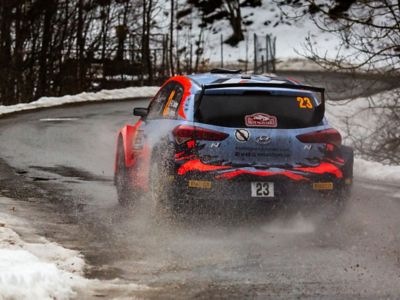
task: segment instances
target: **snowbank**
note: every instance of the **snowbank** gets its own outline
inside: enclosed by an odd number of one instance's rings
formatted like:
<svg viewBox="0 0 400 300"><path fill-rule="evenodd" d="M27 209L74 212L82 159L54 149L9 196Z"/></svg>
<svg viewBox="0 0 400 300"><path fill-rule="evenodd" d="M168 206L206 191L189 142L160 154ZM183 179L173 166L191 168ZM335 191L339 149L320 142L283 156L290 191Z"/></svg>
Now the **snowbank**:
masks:
<svg viewBox="0 0 400 300"><path fill-rule="evenodd" d="M23 226L23 222L9 215L0 214L0 299L68 299L76 295L75 289L82 288L87 284L87 279L82 277L83 272L83 268L85 264L79 252L66 249L54 243L52 243L41 237L37 243L28 243L22 240L20 236L8 226Z"/></svg>
<svg viewBox="0 0 400 300"><path fill-rule="evenodd" d="M350 100L334 101L328 101L326 107L326 115L331 125L339 130L343 138L343 142L349 145L353 145L357 144L358 147L362 147L363 143L371 145L375 143L379 143L379 138L375 131L384 133L388 126L393 126L392 122L385 123L385 115L387 111L386 107L392 105L397 97L397 92L394 90L380 93L368 98L362 97ZM355 176L375 180L390 182L400 184L400 166L390 165L366 160L359 157L355 159L354 172Z"/></svg>
<svg viewBox="0 0 400 300"><path fill-rule="evenodd" d="M376 162L369 161L362 159L355 159L354 170L354 176L357 177L365 178L373 180L382 181L390 183L399 184L400 186L400 166L388 165L384 165L380 163Z"/></svg>
<svg viewBox="0 0 400 300"><path fill-rule="evenodd" d="M0 106L0 116L3 115L16 112L56 106L73 103L79 103L99 101L110 100L117 100L121 99L132 98L151 97L155 95L159 88L154 86L145 86L143 87L133 87L122 89L106 90L102 90L98 92L88 93L85 92L80 94L74 95L68 95L61 97L43 97L38 100L34 102L14 105L8 106Z"/></svg>
<svg viewBox="0 0 400 300"><path fill-rule="evenodd" d="M85 263L81 254L77 251L64 248L56 243L50 242L46 239L38 236L33 232L32 225L22 219L15 216L11 213L0 212L0 300L6 300L55 299L60 300L73 298L82 299L94 298L98 295L102 295L108 299L125 294L125 299L132 299L137 292L150 289L148 286L124 281L120 279L106 280L87 279L83 277ZM17 204L11 199L0 196L0 204L4 207ZM31 242L26 242L16 231L23 233Z"/></svg>
<svg viewBox="0 0 400 300"><path fill-rule="evenodd" d="M277 70L282 71L296 71L294 70L303 71L324 71L324 69L319 65L307 59L301 58L289 58L291 59L280 60L282 61L277 61L276 66Z"/></svg>

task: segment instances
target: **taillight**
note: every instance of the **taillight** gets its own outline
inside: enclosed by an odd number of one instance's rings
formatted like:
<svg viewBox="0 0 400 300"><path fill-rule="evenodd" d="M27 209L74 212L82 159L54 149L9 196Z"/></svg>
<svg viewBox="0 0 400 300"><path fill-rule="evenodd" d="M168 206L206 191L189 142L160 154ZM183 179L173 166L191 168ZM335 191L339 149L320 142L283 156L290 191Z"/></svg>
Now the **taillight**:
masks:
<svg viewBox="0 0 400 300"><path fill-rule="evenodd" d="M332 144L338 146L342 145L341 144L341 136L339 132L337 130L333 129L328 129L324 130L308 133L297 136L298 140L299 140L304 143L319 143Z"/></svg>
<svg viewBox="0 0 400 300"><path fill-rule="evenodd" d="M191 139L199 140L216 141L221 141L227 138L230 135L223 132L220 132L204 128L192 126L184 125L180 125L175 127L173 131L173 135L174 135L178 144L181 144Z"/></svg>

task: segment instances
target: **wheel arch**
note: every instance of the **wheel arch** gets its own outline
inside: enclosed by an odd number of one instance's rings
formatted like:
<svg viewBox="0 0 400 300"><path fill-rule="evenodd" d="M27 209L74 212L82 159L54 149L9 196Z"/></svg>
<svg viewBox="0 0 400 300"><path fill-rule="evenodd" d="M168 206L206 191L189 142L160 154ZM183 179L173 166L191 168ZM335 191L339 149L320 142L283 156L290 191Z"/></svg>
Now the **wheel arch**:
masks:
<svg viewBox="0 0 400 300"><path fill-rule="evenodd" d="M141 121L138 122L138 123L133 126L129 125L127 125L120 129L117 136L116 147L115 160L114 167L114 171L117 172L117 167L120 149L121 145L123 148L123 152L125 157L124 162L125 160L125 165L126 167L130 167L134 164L135 158L133 154L132 143L135 137L137 130L140 126L141 125Z"/></svg>
<svg viewBox="0 0 400 300"><path fill-rule="evenodd" d="M344 170L343 168L344 177L347 178L352 179L353 177L354 154L354 150L352 147L344 145L342 145L341 148L341 152L344 162Z"/></svg>

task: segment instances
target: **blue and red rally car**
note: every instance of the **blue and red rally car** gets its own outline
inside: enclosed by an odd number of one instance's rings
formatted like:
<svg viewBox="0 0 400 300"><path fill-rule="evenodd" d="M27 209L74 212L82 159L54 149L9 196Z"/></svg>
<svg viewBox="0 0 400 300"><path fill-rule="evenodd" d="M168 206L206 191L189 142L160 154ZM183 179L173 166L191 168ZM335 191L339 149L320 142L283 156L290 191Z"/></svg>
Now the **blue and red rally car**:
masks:
<svg viewBox="0 0 400 300"><path fill-rule="evenodd" d="M324 89L303 85L285 78L242 74L238 71L214 70L209 73L186 76L175 76L166 81L147 108L134 108L134 115L141 117L134 125L127 125L121 129L118 135L115 170L115 181L119 202L124 205L133 202L147 192L161 205L174 210L196 199L227 202L259 200L266 201L287 201L291 198L309 194L334 195L332 202L344 198L352 183L353 163L353 152L351 148L342 145L340 133L330 126L324 115L325 108Z"/></svg>

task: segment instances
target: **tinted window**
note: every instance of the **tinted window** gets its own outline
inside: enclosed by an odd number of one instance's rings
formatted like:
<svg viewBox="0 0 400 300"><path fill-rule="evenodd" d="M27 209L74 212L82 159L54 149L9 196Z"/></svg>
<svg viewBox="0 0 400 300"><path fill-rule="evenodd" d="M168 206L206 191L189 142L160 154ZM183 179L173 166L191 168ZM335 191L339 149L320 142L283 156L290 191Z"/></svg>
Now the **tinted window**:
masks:
<svg viewBox="0 0 400 300"><path fill-rule="evenodd" d="M168 97L162 113L163 117L175 119L177 117L177 113L179 105L183 95L183 87L178 83L177 82Z"/></svg>
<svg viewBox="0 0 400 300"><path fill-rule="evenodd" d="M149 119L160 118L162 114L162 111L164 107L167 102L168 98L173 90L175 85L175 82L170 82L160 90L151 102L149 106L149 113L147 118Z"/></svg>
<svg viewBox="0 0 400 300"><path fill-rule="evenodd" d="M323 117L323 110L318 108L318 103L311 93L288 92L288 93L251 90L235 90L215 89L217 90L206 91L201 100L197 114L197 120L204 123L229 127L260 127L283 128L300 128L314 126L319 124Z"/></svg>

